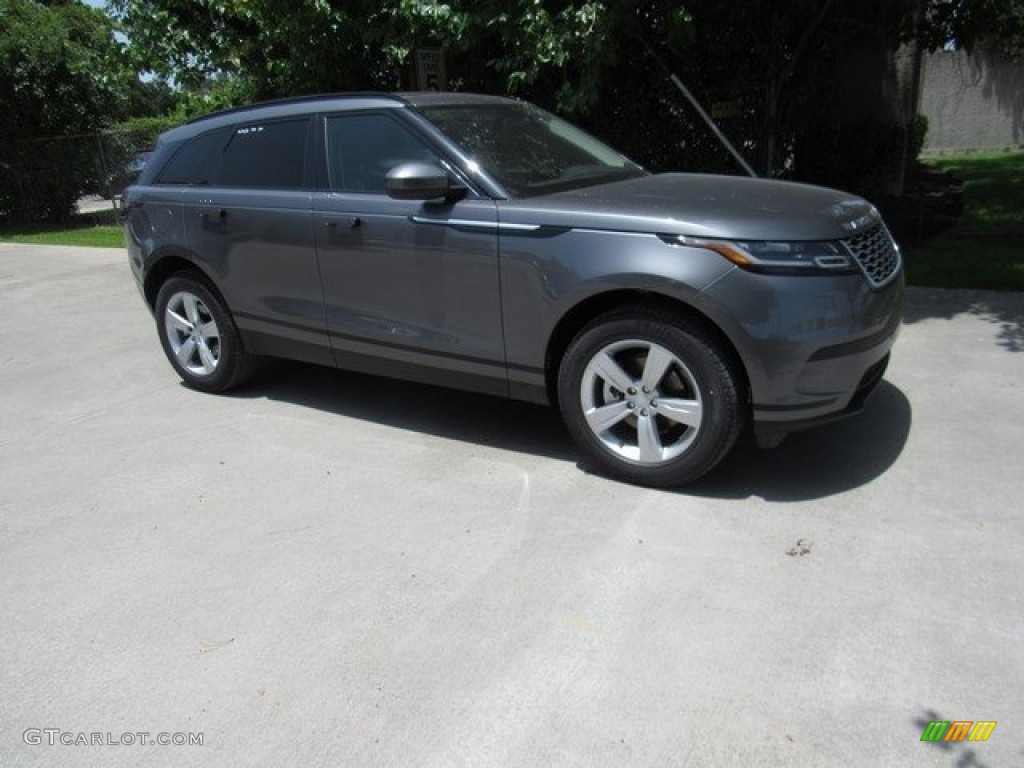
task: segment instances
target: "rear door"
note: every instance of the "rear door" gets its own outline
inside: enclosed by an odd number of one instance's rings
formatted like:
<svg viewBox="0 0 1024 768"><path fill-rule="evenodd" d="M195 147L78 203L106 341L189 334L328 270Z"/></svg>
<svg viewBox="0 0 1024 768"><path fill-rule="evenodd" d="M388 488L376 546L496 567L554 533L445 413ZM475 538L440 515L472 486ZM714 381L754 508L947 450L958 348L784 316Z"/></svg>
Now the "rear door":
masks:
<svg viewBox="0 0 1024 768"><path fill-rule="evenodd" d="M242 124L221 132L221 143L209 158L209 181L205 185L186 188L183 199L188 247L213 275L230 308L251 352L282 355L333 364L324 321L323 302L312 227L312 196L308 156L313 118L307 116Z"/></svg>

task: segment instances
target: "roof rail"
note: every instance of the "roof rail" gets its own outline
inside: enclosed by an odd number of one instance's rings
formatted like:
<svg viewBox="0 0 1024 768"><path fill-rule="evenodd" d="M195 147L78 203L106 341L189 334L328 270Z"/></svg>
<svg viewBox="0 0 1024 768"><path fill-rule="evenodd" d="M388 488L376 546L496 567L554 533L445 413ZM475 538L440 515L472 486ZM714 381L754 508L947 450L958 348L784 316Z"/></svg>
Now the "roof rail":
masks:
<svg viewBox="0 0 1024 768"><path fill-rule="evenodd" d="M244 112L264 107L310 102L327 99L381 98L406 103L405 99L396 94L383 92L336 92L304 95L267 100L251 104L228 108L197 117L190 120L185 124L190 125L220 116Z"/></svg>

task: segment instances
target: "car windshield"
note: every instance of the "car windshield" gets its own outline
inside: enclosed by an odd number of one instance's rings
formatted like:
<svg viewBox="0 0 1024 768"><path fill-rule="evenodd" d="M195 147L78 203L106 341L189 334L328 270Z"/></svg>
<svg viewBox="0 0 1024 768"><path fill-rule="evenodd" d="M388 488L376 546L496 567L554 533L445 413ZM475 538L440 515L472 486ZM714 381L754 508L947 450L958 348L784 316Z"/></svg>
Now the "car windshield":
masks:
<svg viewBox="0 0 1024 768"><path fill-rule="evenodd" d="M466 151L475 161L511 194L517 197L529 197L615 181L645 175L645 171L627 158L569 123L532 105L523 103L442 105L421 107L419 111Z"/></svg>

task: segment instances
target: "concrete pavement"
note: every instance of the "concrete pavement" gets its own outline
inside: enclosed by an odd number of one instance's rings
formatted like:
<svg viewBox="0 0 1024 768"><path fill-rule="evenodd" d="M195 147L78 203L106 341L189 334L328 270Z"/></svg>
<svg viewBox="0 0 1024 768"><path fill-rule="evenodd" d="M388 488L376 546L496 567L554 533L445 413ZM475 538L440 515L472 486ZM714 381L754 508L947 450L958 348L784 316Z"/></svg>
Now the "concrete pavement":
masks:
<svg viewBox="0 0 1024 768"><path fill-rule="evenodd" d="M890 372L863 417L791 438L771 453L744 443L713 475L685 492L669 493L624 486L580 471L556 415L547 409L298 365L279 365L235 396L203 396L181 386L164 358L121 251L0 244L0 766L694 766L1021 766L1024 762L1024 540L1021 442L1024 424L1024 295L913 290ZM934 719L998 721L987 743L933 746L919 740ZM150 744L159 736L202 738L202 745Z"/></svg>

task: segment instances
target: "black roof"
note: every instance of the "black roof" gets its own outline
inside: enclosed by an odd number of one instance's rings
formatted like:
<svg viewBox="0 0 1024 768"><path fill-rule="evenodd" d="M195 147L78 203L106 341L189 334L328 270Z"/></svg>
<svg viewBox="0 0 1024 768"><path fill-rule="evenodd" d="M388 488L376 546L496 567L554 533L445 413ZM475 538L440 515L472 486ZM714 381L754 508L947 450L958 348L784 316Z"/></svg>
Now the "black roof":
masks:
<svg viewBox="0 0 1024 768"><path fill-rule="evenodd" d="M365 98L403 101L397 95L383 92L347 92L338 93L311 94L267 100L231 108L220 110L194 118L185 124L188 125L227 115L235 114L267 107L298 105L309 102Z"/></svg>
<svg viewBox="0 0 1024 768"><path fill-rule="evenodd" d="M220 117L268 107L278 107L310 103L362 99L387 100L416 107L424 106L487 104L512 103L514 100L503 97L472 93L429 91L419 92L352 92L311 94L263 101L218 111L192 119L186 125L197 123Z"/></svg>

